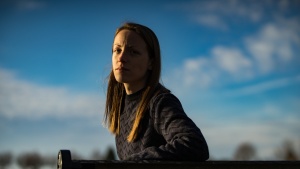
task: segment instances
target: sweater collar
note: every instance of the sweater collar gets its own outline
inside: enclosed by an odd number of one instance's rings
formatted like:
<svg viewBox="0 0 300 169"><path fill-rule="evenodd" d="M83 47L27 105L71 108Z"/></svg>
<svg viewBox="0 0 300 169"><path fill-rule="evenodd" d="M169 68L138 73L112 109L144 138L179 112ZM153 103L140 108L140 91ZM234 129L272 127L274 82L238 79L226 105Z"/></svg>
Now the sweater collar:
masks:
<svg viewBox="0 0 300 169"><path fill-rule="evenodd" d="M141 97L142 94L145 90L145 88L142 89L132 94L128 94L130 95L126 94L126 100L131 101L136 100Z"/></svg>

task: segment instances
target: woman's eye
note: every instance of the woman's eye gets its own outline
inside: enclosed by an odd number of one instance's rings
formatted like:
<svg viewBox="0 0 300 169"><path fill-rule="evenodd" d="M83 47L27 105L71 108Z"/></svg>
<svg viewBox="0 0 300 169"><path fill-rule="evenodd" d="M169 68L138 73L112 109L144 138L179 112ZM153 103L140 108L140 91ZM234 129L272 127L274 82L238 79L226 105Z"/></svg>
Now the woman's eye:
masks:
<svg viewBox="0 0 300 169"><path fill-rule="evenodd" d="M131 52L130 50L131 54L138 54L140 53L136 50L131 50Z"/></svg>
<svg viewBox="0 0 300 169"><path fill-rule="evenodd" d="M113 50L114 53L119 53L117 54L121 53L121 49L118 48Z"/></svg>

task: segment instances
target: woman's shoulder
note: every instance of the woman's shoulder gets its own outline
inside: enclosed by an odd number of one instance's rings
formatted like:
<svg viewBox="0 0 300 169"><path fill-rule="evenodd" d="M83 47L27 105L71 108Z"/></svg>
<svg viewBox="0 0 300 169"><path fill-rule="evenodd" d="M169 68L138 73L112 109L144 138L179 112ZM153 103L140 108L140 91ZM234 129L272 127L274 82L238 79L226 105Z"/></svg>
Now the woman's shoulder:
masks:
<svg viewBox="0 0 300 169"><path fill-rule="evenodd" d="M153 106L155 107L159 105L170 105L172 103L180 103L179 99L168 89L161 84L158 84L157 88L156 86L156 91L152 98L150 102L150 106L153 107Z"/></svg>
<svg viewBox="0 0 300 169"><path fill-rule="evenodd" d="M166 97L171 97L173 95L170 90L166 88L166 87L159 83L156 87L155 90L155 91L151 100L153 102L157 101L158 100L162 99Z"/></svg>

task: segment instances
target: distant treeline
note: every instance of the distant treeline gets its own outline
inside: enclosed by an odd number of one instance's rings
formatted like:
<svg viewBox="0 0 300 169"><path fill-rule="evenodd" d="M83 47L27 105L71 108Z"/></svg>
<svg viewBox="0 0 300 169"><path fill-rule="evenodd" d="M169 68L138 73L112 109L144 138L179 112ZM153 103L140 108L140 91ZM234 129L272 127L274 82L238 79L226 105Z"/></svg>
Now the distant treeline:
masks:
<svg viewBox="0 0 300 169"><path fill-rule="evenodd" d="M29 152L23 153L15 157L9 152L0 152L0 169L4 169L14 163L18 165L20 168L25 169L27 168L38 169L44 166L48 166L50 168L56 168L57 159L57 155L49 156L43 156L36 152ZM240 160L244 161L253 160L261 160L257 156L256 148L253 144L249 143L241 143L237 148L232 158L233 159L214 159L212 156L210 159L211 161L216 160ZM300 152L297 152L295 146L290 141L286 141L279 147L274 152L274 160L289 160L287 161L296 160L300 160ZM103 154L98 150L93 151L90 156L87 160L117 160L116 153L112 147L108 147L105 153ZM84 160L84 158L79 154L73 151L72 152L72 160Z"/></svg>
<svg viewBox="0 0 300 169"><path fill-rule="evenodd" d="M11 164L16 163L20 168L24 169L29 168L34 169L38 169L44 166L48 166L50 168L56 168L57 160L57 155L45 156L44 156L37 152L26 152L19 155L14 158L13 154L10 152L0 152L0 169L4 169L11 165ZM95 150L88 159L91 160L116 160L116 155L114 150L112 147L108 147L108 148L104 154L102 154L99 150ZM72 159L75 160L79 160L84 159L82 156L77 153L72 151Z"/></svg>

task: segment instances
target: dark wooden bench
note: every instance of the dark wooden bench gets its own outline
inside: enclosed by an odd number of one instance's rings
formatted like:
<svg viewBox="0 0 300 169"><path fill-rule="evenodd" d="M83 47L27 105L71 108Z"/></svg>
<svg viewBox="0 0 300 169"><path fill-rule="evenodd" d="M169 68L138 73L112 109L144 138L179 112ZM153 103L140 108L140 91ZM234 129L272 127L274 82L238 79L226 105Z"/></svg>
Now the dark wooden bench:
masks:
<svg viewBox="0 0 300 169"><path fill-rule="evenodd" d="M57 169L300 169L300 161L212 161L198 162L162 161L115 161L93 160L72 160L71 156L71 152L68 150L60 150L58 154Z"/></svg>

